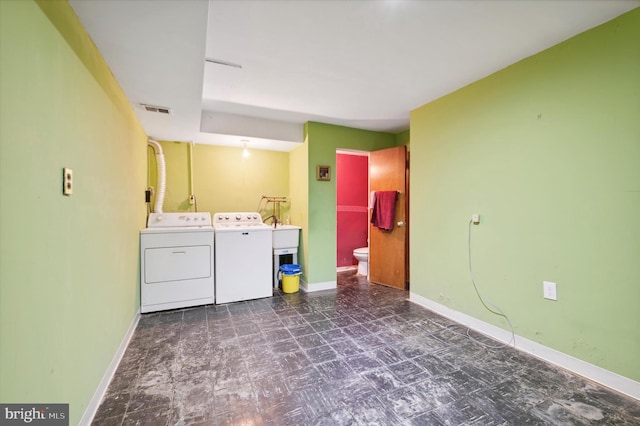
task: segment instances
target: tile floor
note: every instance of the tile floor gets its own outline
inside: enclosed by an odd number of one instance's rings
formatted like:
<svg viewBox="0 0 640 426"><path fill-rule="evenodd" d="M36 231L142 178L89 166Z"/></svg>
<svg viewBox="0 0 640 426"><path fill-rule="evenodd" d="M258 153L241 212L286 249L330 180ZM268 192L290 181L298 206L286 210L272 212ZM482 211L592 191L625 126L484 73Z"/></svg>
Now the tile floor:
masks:
<svg viewBox="0 0 640 426"><path fill-rule="evenodd" d="M465 328L408 301L408 293L372 284L348 271L338 275L339 289L314 293L279 294L269 299L143 315L130 344L92 424L97 425L439 425L579 425L640 424L640 403L510 348L489 349L467 337ZM496 345L494 341L475 335L487 344Z"/></svg>

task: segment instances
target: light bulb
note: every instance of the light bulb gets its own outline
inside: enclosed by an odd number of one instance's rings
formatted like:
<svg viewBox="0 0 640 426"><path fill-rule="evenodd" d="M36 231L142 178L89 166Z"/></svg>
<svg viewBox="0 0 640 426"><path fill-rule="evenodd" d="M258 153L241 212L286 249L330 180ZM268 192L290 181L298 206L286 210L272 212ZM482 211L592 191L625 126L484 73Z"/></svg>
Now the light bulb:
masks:
<svg viewBox="0 0 640 426"><path fill-rule="evenodd" d="M245 158L249 157L250 154L248 148L247 150L247 146L248 140L242 139L244 140L241 140L243 147L243 153L242 151L243 158Z"/></svg>

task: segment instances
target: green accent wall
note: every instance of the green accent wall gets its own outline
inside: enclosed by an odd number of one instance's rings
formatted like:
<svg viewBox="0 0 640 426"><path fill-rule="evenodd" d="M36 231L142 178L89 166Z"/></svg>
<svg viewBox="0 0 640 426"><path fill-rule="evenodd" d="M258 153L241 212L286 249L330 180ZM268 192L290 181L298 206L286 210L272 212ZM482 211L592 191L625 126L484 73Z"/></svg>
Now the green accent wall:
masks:
<svg viewBox="0 0 640 426"><path fill-rule="evenodd" d="M0 1L0 398L1 402L33 402L70 403L70 424L77 424L99 384L139 307L139 255L138 230L144 227L145 211L144 197L146 135L106 65L67 2L39 2L25 1ZM74 194L69 197L62 195L62 167L72 168L74 176Z"/></svg>
<svg viewBox="0 0 640 426"><path fill-rule="evenodd" d="M410 131L408 128L408 130L398 133L395 136L396 142L396 146L407 146L407 150L411 149L410 148Z"/></svg>
<svg viewBox="0 0 640 426"><path fill-rule="evenodd" d="M475 279L483 295L504 310L521 336L637 381L640 375L640 211L640 9L636 9L411 112L411 290L421 296L500 327L507 328L505 321L486 311L474 293L467 264L468 221L473 213L480 213L481 223L472 227L472 253ZM558 301L543 300L544 280L558 283Z"/></svg>
<svg viewBox="0 0 640 426"><path fill-rule="evenodd" d="M336 235L336 188L335 183L336 149L348 149L364 151L372 151L396 146L396 136L389 133L369 131L314 122L309 122L306 126L306 146L308 158L307 178L308 184L308 229L304 235L307 239L306 245L304 270L306 274L305 278L308 283L322 283L336 280L336 252L337 248ZM331 181L316 181L316 169L317 165L330 165L332 174Z"/></svg>
<svg viewBox="0 0 640 426"><path fill-rule="evenodd" d="M166 192L162 210L166 212L187 211L195 211L195 206L188 203L192 185L196 197L198 211L207 211L213 214L217 212L257 211L262 195L271 196L289 196L289 153L285 152L249 149L249 157L244 157L242 148L201 144L195 143L191 149L191 143L160 141L165 159L166 175ZM157 189L157 169L155 153L149 146L148 151L148 185ZM262 202L260 210L264 217L272 214L272 205ZM286 220L291 203L281 205L281 221ZM190 183L190 170L192 170L193 179ZM155 198L152 198L152 209ZM189 150L194 149L191 156Z"/></svg>

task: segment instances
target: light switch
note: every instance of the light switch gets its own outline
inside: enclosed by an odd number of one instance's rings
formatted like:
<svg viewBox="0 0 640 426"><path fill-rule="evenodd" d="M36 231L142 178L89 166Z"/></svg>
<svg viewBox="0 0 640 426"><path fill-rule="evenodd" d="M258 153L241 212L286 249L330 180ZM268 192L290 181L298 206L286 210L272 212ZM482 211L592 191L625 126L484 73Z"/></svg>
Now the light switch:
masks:
<svg viewBox="0 0 640 426"><path fill-rule="evenodd" d="M543 297L546 299L553 300L557 300L557 288L556 283L552 282L543 281Z"/></svg>

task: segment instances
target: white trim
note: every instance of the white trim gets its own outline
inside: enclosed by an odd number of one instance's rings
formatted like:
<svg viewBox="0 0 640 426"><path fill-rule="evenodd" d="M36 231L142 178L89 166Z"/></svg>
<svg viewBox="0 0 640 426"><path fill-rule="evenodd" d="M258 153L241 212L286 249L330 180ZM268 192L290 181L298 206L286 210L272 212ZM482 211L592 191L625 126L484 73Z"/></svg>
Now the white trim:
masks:
<svg viewBox="0 0 640 426"><path fill-rule="evenodd" d="M357 265L350 265L352 266L337 267L337 270L336 270L338 273L343 272L355 270L357 270Z"/></svg>
<svg viewBox="0 0 640 426"><path fill-rule="evenodd" d="M515 340L515 348L521 351L561 367L633 398L640 400L640 383L631 379L592 364L520 336L516 335ZM410 301L415 303L502 342L506 343L510 341L512 336L510 332L445 306L410 291Z"/></svg>
<svg viewBox="0 0 640 426"><path fill-rule="evenodd" d="M330 281L315 283L307 283L301 280L301 289L307 293L325 290L336 289L337 287L337 281Z"/></svg>
<svg viewBox="0 0 640 426"><path fill-rule="evenodd" d="M79 422L80 426L90 425L95 415L112 379L125 352L134 333L141 316L140 315L140 311L137 311L115 354L114 355L110 364L104 374L101 381L96 390Z"/></svg>
<svg viewBox="0 0 640 426"><path fill-rule="evenodd" d="M344 149L340 148L342 149L336 149L336 154L349 155L360 156L364 156L368 157L370 152L366 151Z"/></svg>

